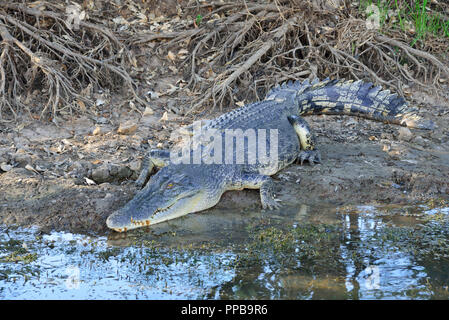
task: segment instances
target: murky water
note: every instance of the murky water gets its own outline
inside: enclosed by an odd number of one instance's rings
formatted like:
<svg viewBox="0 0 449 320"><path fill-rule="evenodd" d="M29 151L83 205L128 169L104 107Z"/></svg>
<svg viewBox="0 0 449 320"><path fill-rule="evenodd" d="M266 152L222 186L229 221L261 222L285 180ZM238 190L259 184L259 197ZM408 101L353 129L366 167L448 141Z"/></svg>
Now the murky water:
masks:
<svg viewBox="0 0 449 320"><path fill-rule="evenodd" d="M393 206L385 207L360 206L352 207L309 207L304 205L287 209L277 214L248 210L238 213L225 210L217 210L210 214L195 214L167 223L123 235L111 234L109 238L57 232L42 234L35 228L0 227L0 299L272 299L449 299L449 208L445 202L410 207Z"/></svg>

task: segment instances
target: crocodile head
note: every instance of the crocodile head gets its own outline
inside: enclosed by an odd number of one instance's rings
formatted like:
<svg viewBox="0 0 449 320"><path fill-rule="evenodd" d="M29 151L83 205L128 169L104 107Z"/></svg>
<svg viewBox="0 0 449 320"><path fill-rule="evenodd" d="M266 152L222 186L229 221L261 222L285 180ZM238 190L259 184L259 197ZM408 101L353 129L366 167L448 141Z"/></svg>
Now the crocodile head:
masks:
<svg viewBox="0 0 449 320"><path fill-rule="evenodd" d="M171 165L161 169L155 175L151 177L147 185L130 201L122 208L111 214L107 219L106 223L108 227L116 231L121 232L166 221L194 212L200 211L211 207L218 203L221 193L212 186L217 185L209 182L209 178L205 178L204 173L193 165L187 166L175 165Z"/></svg>

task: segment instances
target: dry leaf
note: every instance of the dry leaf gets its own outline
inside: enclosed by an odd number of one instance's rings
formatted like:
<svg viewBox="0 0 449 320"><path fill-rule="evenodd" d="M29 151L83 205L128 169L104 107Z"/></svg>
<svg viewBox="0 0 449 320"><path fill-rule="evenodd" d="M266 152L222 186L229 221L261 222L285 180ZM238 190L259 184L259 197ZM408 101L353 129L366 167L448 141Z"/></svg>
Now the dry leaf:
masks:
<svg viewBox="0 0 449 320"><path fill-rule="evenodd" d="M102 127L98 126L93 130L93 134L92 132L93 135L97 135L101 134L101 128Z"/></svg>
<svg viewBox="0 0 449 320"><path fill-rule="evenodd" d="M117 131L120 134L130 134L134 133L137 129L138 128L137 123L136 123L132 121L126 121L125 123L121 123Z"/></svg>
<svg viewBox="0 0 449 320"><path fill-rule="evenodd" d="M40 172L45 172L46 170L42 168L37 165L36 164L36 168L35 169Z"/></svg>
<svg viewBox="0 0 449 320"><path fill-rule="evenodd" d="M245 105L244 102L245 101L240 101L236 103L237 106L242 107Z"/></svg>
<svg viewBox="0 0 449 320"><path fill-rule="evenodd" d="M143 114L145 116L154 114L154 112L151 108L147 106L144 111Z"/></svg>
<svg viewBox="0 0 449 320"><path fill-rule="evenodd" d="M167 58L171 60L171 61L175 61L176 57L174 53L170 51L169 51L167 55Z"/></svg>
<svg viewBox="0 0 449 320"><path fill-rule="evenodd" d="M31 8L33 8L37 6L41 6L44 8L39 8L40 11L45 10L45 6L43 6L43 2L41 1L34 1L36 2L29 3L27 6Z"/></svg>
<svg viewBox="0 0 449 320"><path fill-rule="evenodd" d="M77 99L77 102L82 112L86 112L87 109L86 108L85 103L81 100Z"/></svg>
<svg viewBox="0 0 449 320"><path fill-rule="evenodd" d="M165 111L161 119L159 120L162 121L168 121L168 115L167 111Z"/></svg>
<svg viewBox="0 0 449 320"><path fill-rule="evenodd" d="M92 180L86 177L85 176L85 180L88 185L96 185L96 183Z"/></svg>
<svg viewBox="0 0 449 320"><path fill-rule="evenodd" d="M26 169L33 172L38 174L39 172L30 165L28 163L25 167L25 169Z"/></svg>
<svg viewBox="0 0 449 320"><path fill-rule="evenodd" d="M169 69L174 73L178 73L178 69L176 67L172 66L168 66Z"/></svg>
<svg viewBox="0 0 449 320"><path fill-rule="evenodd" d="M116 24L128 25L129 23L128 21L123 18L124 17L118 16L120 17L117 17L111 20Z"/></svg>

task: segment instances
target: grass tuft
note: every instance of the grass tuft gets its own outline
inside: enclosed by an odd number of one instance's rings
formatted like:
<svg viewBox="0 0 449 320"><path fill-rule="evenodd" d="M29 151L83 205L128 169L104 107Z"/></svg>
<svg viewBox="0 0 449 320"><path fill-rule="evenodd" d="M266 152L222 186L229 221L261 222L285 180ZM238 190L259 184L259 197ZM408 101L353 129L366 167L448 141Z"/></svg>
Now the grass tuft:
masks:
<svg viewBox="0 0 449 320"><path fill-rule="evenodd" d="M449 38L449 18L436 9L430 9L430 1L426 0L404 1L406 0L360 0L360 10L367 13L369 17L376 15L381 29L387 26L400 29L405 32L413 34L414 36L411 46L415 45L418 40L425 39L429 34L438 37L442 37ZM379 10L375 10L366 9L374 5Z"/></svg>

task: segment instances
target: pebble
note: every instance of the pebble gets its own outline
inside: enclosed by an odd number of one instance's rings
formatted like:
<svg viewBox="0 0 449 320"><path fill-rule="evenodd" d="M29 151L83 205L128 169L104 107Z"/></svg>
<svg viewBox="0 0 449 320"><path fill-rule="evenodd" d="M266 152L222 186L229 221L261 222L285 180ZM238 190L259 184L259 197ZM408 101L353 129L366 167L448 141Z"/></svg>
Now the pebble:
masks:
<svg viewBox="0 0 449 320"><path fill-rule="evenodd" d="M17 167L19 167L23 168L27 165L31 163L31 156L27 154L17 151L13 156L13 160L18 164Z"/></svg>
<svg viewBox="0 0 449 320"><path fill-rule="evenodd" d="M408 141L410 141L412 139L413 135L411 131L406 127L400 127L398 130L398 136L399 140Z"/></svg>
<svg viewBox="0 0 449 320"><path fill-rule="evenodd" d="M101 183L105 182L110 181L110 173L106 163L104 164L99 167L92 170L92 179L97 183Z"/></svg>
<svg viewBox="0 0 449 320"><path fill-rule="evenodd" d="M121 181L129 178L133 175L133 171L129 167L125 165L120 165L108 163L103 163L102 165L92 170L91 178L98 184L106 182Z"/></svg>
<svg viewBox="0 0 449 320"><path fill-rule="evenodd" d="M1 163L0 165L0 169L5 172L7 172L11 170L12 168L12 166L8 164L4 163Z"/></svg>
<svg viewBox="0 0 449 320"><path fill-rule="evenodd" d="M428 146L429 142L429 140L425 139L421 136L416 136L413 142L417 144L417 145L424 146L422 147Z"/></svg>

